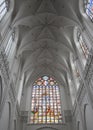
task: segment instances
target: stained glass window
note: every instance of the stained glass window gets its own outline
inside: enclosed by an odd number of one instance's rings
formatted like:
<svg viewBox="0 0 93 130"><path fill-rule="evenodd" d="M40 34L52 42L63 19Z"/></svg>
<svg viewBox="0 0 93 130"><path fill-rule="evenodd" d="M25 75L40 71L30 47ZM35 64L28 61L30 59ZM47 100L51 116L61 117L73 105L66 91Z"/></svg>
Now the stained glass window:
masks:
<svg viewBox="0 0 93 130"><path fill-rule="evenodd" d="M14 41L15 36L15 32L13 31L8 40L8 42L5 49L5 52L8 57L9 54Z"/></svg>
<svg viewBox="0 0 93 130"><path fill-rule="evenodd" d="M93 0L84 0L85 8L86 13L93 22Z"/></svg>
<svg viewBox="0 0 93 130"><path fill-rule="evenodd" d="M82 56L83 54L86 60L88 58L89 50L84 40L83 39L82 35L80 35L82 34L78 32L78 40L80 47L82 51Z"/></svg>
<svg viewBox="0 0 93 130"><path fill-rule="evenodd" d="M0 0L0 22L6 13L7 13L8 9L8 0Z"/></svg>
<svg viewBox="0 0 93 130"><path fill-rule="evenodd" d="M33 124L37 123L38 124L43 123L41 124L46 123L62 123L61 105L59 90L58 84L57 83L52 77L44 76L40 78L36 81L35 82L33 86L32 95L31 113L30 123Z"/></svg>

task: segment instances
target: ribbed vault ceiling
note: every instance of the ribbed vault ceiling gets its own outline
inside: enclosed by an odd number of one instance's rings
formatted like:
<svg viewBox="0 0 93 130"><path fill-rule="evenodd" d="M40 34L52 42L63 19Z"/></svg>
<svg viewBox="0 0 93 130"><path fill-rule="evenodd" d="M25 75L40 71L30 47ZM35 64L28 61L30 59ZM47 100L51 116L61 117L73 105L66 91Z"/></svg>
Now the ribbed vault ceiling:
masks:
<svg viewBox="0 0 93 130"><path fill-rule="evenodd" d="M22 72L26 72L25 73L27 77L27 83L28 85L32 82L39 76L46 75L50 75L54 77L64 86L66 86L66 79L67 73L71 73L69 66L69 58L71 51L74 55L75 50L73 48L73 29L75 26L79 26L79 21L77 16L71 3L73 0L68 2L68 0L31 0L23 1L18 4L20 2L17 0L15 10L16 16L13 22L13 26L19 28L19 36L20 34L19 46L17 54L18 57L21 57L22 68Z"/></svg>

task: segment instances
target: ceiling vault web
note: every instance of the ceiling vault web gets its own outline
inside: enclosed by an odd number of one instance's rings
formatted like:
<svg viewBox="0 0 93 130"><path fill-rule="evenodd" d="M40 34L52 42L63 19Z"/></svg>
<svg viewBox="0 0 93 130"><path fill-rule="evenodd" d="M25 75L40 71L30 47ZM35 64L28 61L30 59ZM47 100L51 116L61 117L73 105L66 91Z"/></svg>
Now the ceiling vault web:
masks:
<svg viewBox="0 0 93 130"><path fill-rule="evenodd" d="M16 14L16 16L13 22L13 26L15 27L19 27L19 32L21 39L20 44L18 50L18 57L20 57L20 54L23 61L23 65L22 71L29 75L28 82L32 76L35 77L36 73L41 76L46 74L50 74L55 76L55 77L59 78L59 80L63 82L65 78L65 77L70 71L69 65L68 65L70 53L74 53L72 42L73 41L73 37L69 37L72 32L73 28L76 26L80 26L77 18L73 12L73 10L67 0L29 0L25 1L22 1L21 6L15 8L18 8L15 10L19 10ZM16 0L16 6L18 2L18 1L19 0ZM32 71L27 71L30 70Z"/></svg>

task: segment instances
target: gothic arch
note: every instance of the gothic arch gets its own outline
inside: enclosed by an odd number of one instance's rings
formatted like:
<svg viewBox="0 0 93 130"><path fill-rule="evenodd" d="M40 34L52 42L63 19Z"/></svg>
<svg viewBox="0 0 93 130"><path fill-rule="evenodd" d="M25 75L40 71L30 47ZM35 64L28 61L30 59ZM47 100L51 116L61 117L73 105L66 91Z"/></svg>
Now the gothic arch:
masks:
<svg viewBox="0 0 93 130"><path fill-rule="evenodd" d="M81 15L83 20L82 23L83 24L86 26L88 34L89 35L93 36L93 21L92 23L90 19L85 12L84 7L84 0L79 0L79 7L80 13Z"/></svg>
<svg viewBox="0 0 93 130"><path fill-rule="evenodd" d="M84 107L84 121L85 129L88 130L92 130L93 128L92 128L93 114L93 110L89 104L85 104Z"/></svg>
<svg viewBox="0 0 93 130"><path fill-rule="evenodd" d="M32 124L36 124L40 123L45 124L45 123L50 124L48 123L61 124L63 122L62 113L61 99L60 94L61 96L60 91L60 89L58 84L56 80L53 78L49 76L44 75L44 76L38 78L34 83L32 89L31 107L31 112L30 123Z"/></svg>
<svg viewBox="0 0 93 130"><path fill-rule="evenodd" d="M88 20L88 16L86 14L84 10L84 0L79 0L79 9L82 16L83 17L87 20Z"/></svg>
<svg viewBox="0 0 93 130"><path fill-rule="evenodd" d="M3 112L1 116L0 123L0 129L4 130L2 129L6 130L10 130L11 124L11 104L8 100L7 103L6 101L3 109ZM2 125L1 126L1 124L2 124Z"/></svg>
<svg viewBox="0 0 93 130"><path fill-rule="evenodd" d="M87 130L86 117L86 108L88 104L85 104L84 107L84 125L86 130Z"/></svg>
<svg viewBox="0 0 93 130"><path fill-rule="evenodd" d="M10 130L11 122L11 104L12 103L8 102L9 110L9 117L8 126L8 130Z"/></svg>
<svg viewBox="0 0 93 130"><path fill-rule="evenodd" d="M81 28L75 27L74 30L74 39L76 50L77 50L77 54L80 60L82 65L83 65L84 68L85 66L88 58L89 52L88 42L87 44L88 41L86 41L83 35L83 30L79 29Z"/></svg>
<svg viewBox="0 0 93 130"><path fill-rule="evenodd" d="M6 33L7 28L9 25L11 21L12 14L14 9L14 0L5 0L8 1L9 6L8 4L8 10L4 17L1 21L0 26L0 31L1 29L0 33L2 38L3 36L3 34ZM7 24L6 22L7 20ZM10 18L10 19L9 20L9 18ZM10 29L11 29L11 28L10 27Z"/></svg>
<svg viewBox="0 0 93 130"><path fill-rule="evenodd" d="M18 130L16 128L16 120L14 120L14 130Z"/></svg>
<svg viewBox="0 0 93 130"><path fill-rule="evenodd" d="M77 121L77 130L80 130L80 121Z"/></svg>

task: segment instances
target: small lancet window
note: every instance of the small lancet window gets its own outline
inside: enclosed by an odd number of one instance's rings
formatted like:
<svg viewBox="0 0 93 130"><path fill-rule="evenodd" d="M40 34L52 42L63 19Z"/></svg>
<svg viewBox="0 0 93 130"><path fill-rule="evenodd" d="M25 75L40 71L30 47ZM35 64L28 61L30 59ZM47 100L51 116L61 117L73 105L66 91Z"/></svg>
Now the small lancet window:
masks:
<svg viewBox="0 0 93 130"><path fill-rule="evenodd" d="M15 36L15 32L13 30L13 32L10 36L7 44L5 50L6 55L8 56L10 52L12 45L14 41Z"/></svg>
<svg viewBox="0 0 93 130"><path fill-rule="evenodd" d="M33 84L32 94L32 98L31 111L30 123L33 124L45 124L62 123L62 119L61 106L61 102L60 98L59 89L58 83L54 80L54 78L46 76L44 76L40 78Z"/></svg>
<svg viewBox="0 0 93 130"><path fill-rule="evenodd" d="M84 65L85 67L89 53L89 49L86 43L86 42L83 37L81 33L79 32L77 32L77 36L78 44L77 43L78 50L79 52Z"/></svg>
<svg viewBox="0 0 93 130"><path fill-rule="evenodd" d="M77 36L80 47L85 58L86 60L88 58L89 50L87 45L83 39L82 35L80 34L82 33L78 33L78 36Z"/></svg>
<svg viewBox="0 0 93 130"><path fill-rule="evenodd" d="M9 7L9 3L8 0L0 0L0 21L1 21L7 12Z"/></svg>
<svg viewBox="0 0 93 130"><path fill-rule="evenodd" d="M88 16L91 20L93 23L93 0L84 0L85 11Z"/></svg>

